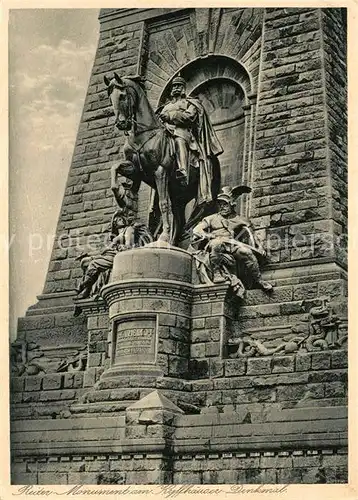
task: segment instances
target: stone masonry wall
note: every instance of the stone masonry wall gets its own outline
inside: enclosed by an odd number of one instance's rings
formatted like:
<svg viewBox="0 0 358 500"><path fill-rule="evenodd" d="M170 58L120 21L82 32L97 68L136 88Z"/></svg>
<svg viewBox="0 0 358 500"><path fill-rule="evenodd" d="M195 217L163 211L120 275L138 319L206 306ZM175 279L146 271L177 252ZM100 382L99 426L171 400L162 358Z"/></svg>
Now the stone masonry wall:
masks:
<svg viewBox="0 0 358 500"><path fill-rule="evenodd" d="M13 461L12 484L99 484L103 476L113 484L175 484L249 483L322 483L343 482L347 481L347 468L346 409L341 407L331 408L305 408L290 410L274 409L251 421L250 416L245 409L236 410L228 406L220 413L215 406L205 410L199 415L176 415L167 409L141 409L134 404L125 416L88 418L79 418L74 420L30 422L24 434L21 422L14 425L13 446L17 453ZM56 441L46 442L46 435L56 436Z"/></svg>
<svg viewBox="0 0 358 500"><path fill-rule="evenodd" d="M22 377L13 377L11 381L11 402L13 406L12 419L62 418L70 406L78 402L90 392L90 402L122 400L122 410L132 401L138 400L150 392L153 385L162 391L170 400L190 413L204 407L216 406L222 410L227 405L232 405L236 408L263 415L269 409L279 405L283 407L329 406L346 405L348 392L347 381L347 350L341 350L308 353L304 352L290 355L280 354L272 356L224 359L218 356L207 358L193 355L191 363L192 369L191 380L176 380L164 378L142 380L137 377L124 377L112 387L110 382L101 382L102 391L92 391L94 384L98 381L103 369L93 368L73 373L38 375Z"/></svg>
<svg viewBox="0 0 358 500"><path fill-rule="evenodd" d="M158 459L156 454L110 455L88 456L71 456L52 457L42 460L17 458L13 463L12 484L84 484L96 484L100 475L107 478L117 479L119 484L151 484L155 482L164 484L163 478L173 477L175 484L269 484L276 483L280 484L345 483L347 475L347 451L343 449L337 452L331 449L326 449L321 451L303 450L272 452L209 453L185 454L175 461L173 475L158 468Z"/></svg>
<svg viewBox="0 0 358 500"><path fill-rule="evenodd" d="M337 136L337 130L345 130L346 110L345 94L340 91L340 82L344 83L344 46L333 41L342 34L342 17L339 9L222 9L222 20L216 38L216 51L242 62L250 72L254 86L258 85L258 100L255 147L254 189L251 215L258 228L264 229L269 237L279 237L281 243L271 251L270 262L290 263L318 257L333 258L335 253L325 242L325 235L344 232L346 226L345 135ZM88 235L106 233L114 207L109 185L109 167L119 157L124 137L113 129L112 114L103 79L103 75L116 71L125 76L136 74L147 56L147 89L149 97L158 96L172 74L203 51L200 35L200 21L191 13L189 27L172 34L172 63L168 66L166 54L159 57L154 46L147 47L143 41L145 25L138 15L126 25L122 18L112 18L104 10L98 48L89 85L56 234L65 234L61 244L69 248L53 248L44 293L74 289L80 271L74 260L79 251L75 246L75 235L83 245ZM148 190L144 189L140 215L145 218ZM292 239L303 240L293 247ZM161 79L154 79L154 68ZM341 112L336 113L337 101Z"/></svg>
<svg viewBox="0 0 358 500"><path fill-rule="evenodd" d="M277 237L278 243L272 249L269 262L291 263L319 257L334 258L333 248L323 244L324 234L332 235L330 160L328 153L328 128L325 99L324 53L321 28L321 11L317 9L266 9L265 27L259 88L255 157L253 217L259 227L266 228L268 237Z"/></svg>
<svg viewBox="0 0 358 500"><path fill-rule="evenodd" d="M347 187L348 183L347 174L347 58L347 49L346 22L343 16L343 9L321 9L323 35L326 101L328 129L327 133L329 146L330 172L332 195L332 208L333 230L337 238L335 242L336 257L343 266L347 266Z"/></svg>

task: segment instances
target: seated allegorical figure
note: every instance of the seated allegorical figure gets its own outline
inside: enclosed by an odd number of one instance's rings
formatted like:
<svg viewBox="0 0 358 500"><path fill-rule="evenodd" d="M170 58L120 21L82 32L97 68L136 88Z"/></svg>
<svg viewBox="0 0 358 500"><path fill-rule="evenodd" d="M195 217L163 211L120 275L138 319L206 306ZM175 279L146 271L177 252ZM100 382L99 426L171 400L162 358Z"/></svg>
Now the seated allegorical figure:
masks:
<svg viewBox="0 0 358 500"><path fill-rule="evenodd" d="M86 256L82 256L81 265L84 275L77 289L78 294L77 299L83 299L87 298L91 295L98 295L101 289L108 281L110 272L113 266L114 258L117 253L131 248L143 246L153 241L152 235L144 224L135 222L137 214L137 194L132 189L132 181L123 177L122 176L121 181L112 186L112 191L116 200L118 207L112 218L110 239L110 243L103 249L101 253L93 257Z"/></svg>
<svg viewBox="0 0 358 500"><path fill-rule="evenodd" d="M235 199L242 194L251 192L251 188L244 186L237 186L233 188L226 186L222 188L217 198L219 209L217 213L206 217L194 227L191 245L201 282L213 283L229 282L234 291L241 298L246 288L260 288L266 292L270 292L273 287L270 283L262 279L259 263L265 256L265 251L256 239L249 222L235 212Z"/></svg>

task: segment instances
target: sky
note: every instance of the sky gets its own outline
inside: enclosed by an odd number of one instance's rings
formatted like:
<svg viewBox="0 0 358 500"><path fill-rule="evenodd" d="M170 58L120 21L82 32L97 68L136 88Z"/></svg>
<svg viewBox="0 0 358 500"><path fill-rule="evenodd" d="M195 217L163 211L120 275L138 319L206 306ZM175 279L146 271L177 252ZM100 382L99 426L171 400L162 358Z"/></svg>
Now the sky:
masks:
<svg viewBox="0 0 358 500"><path fill-rule="evenodd" d="M10 275L10 326L11 338L15 336L17 317L24 315L27 308L36 302L36 296L42 293L55 232L81 114L99 36L98 9L18 9L9 11L9 193Z"/></svg>

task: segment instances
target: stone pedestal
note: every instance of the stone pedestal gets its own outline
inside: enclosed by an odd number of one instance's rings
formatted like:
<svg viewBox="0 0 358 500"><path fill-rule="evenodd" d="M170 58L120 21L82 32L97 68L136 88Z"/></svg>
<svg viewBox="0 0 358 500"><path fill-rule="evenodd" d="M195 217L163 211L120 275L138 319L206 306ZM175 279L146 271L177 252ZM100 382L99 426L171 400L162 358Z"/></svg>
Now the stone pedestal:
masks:
<svg viewBox="0 0 358 500"><path fill-rule="evenodd" d="M110 282L101 292L109 307L109 317L112 324L112 336L110 349L111 367L103 373L102 380L113 379L127 374L155 377L166 375L173 377L187 378L190 343L190 328L192 293L192 257L188 252L172 247L157 247L153 246L129 250L116 256Z"/></svg>

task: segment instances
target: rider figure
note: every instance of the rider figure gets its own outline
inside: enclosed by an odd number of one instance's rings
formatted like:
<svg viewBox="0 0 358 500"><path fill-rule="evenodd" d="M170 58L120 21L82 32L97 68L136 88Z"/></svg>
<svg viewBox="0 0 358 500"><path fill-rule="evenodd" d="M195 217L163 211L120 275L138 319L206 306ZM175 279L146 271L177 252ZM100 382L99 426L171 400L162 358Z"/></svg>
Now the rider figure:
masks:
<svg viewBox="0 0 358 500"><path fill-rule="evenodd" d="M167 130L174 140L176 157L178 167L177 172L177 177L188 183L189 169L190 165L200 169L200 186L198 200L199 205L203 202L211 202L212 196L210 184L213 173L213 163L217 162L216 157L221 154L223 150L204 107L198 99L186 96L186 80L179 75L173 78L171 86L171 100L158 110L160 118L164 124Z"/></svg>
<svg viewBox="0 0 358 500"><path fill-rule="evenodd" d="M166 127L169 133L173 136L175 144L176 156L178 166L177 177L182 179L187 182L190 162L190 151L198 151L199 149L197 142L193 135L193 129L196 125L196 121L198 116L198 109L187 99L185 94L186 82L182 77L178 76L172 80L171 95L171 101L164 106L159 115Z"/></svg>

